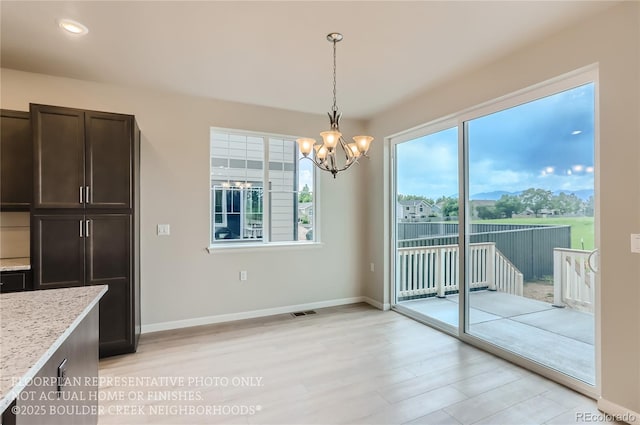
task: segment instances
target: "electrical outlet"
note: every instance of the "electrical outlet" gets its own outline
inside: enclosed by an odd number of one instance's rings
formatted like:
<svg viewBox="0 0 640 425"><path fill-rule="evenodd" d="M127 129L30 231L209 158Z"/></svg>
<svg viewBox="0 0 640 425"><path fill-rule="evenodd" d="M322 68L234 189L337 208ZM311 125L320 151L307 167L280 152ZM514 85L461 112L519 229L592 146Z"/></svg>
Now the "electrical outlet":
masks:
<svg viewBox="0 0 640 425"><path fill-rule="evenodd" d="M634 253L640 253L640 234L631 234L631 252Z"/></svg>
<svg viewBox="0 0 640 425"><path fill-rule="evenodd" d="M168 224L158 224L157 227L157 235L160 236L169 236L170 234L170 225Z"/></svg>
<svg viewBox="0 0 640 425"><path fill-rule="evenodd" d="M240 271L239 276L239 280L242 281L247 281L247 271Z"/></svg>

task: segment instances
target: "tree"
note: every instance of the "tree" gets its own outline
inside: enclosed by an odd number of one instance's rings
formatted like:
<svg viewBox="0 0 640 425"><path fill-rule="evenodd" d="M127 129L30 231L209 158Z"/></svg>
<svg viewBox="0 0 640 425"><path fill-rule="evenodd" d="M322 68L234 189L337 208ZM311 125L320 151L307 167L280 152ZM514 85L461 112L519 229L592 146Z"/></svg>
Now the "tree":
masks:
<svg viewBox="0 0 640 425"><path fill-rule="evenodd" d="M551 202L551 207L556 210L561 214L576 213L582 208L582 201L574 194L570 194L568 195L563 192L557 195L552 197Z"/></svg>
<svg viewBox="0 0 640 425"><path fill-rule="evenodd" d="M450 198L442 194L436 201L437 206L438 205L442 205Z"/></svg>
<svg viewBox="0 0 640 425"><path fill-rule="evenodd" d="M301 192L300 191L298 202L301 203L305 203L312 202L312 195L309 188L307 184L305 184Z"/></svg>
<svg viewBox="0 0 640 425"><path fill-rule="evenodd" d="M594 198L592 194L583 204L584 212L585 216L594 216Z"/></svg>
<svg viewBox="0 0 640 425"><path fill-rule="evenodd" d="M444 217L455 216L457 216L459 207L458 206L458 199L449 197L444 197L444 201L441 207L442 212Z"/></svg>
<svg viewBox="0 0 640 425"><path fill-rule="evenodd" d="M496 200L495 209L498 217L502 217L511 218L513 214L518 214L524 210L523 202L521 200L518 196L509 195L505 194L497 201Z"/></svg>
<svg viewBox="0 0 640 425"><path fill-rule="evenodd" d="M525 208L529 208L537 216L540 211L545 208L550 208L551 202L552 192L548 190L541 189L529 188L520 194L520 198L522 203Z"/></svg>
<svg viewBox="0 0 640 425"><path fill-rule="evenodd" d="M498 218L500 217L500 213L493 207L482 205L476 207L476 211L479 219L493 219Z"/></svg>

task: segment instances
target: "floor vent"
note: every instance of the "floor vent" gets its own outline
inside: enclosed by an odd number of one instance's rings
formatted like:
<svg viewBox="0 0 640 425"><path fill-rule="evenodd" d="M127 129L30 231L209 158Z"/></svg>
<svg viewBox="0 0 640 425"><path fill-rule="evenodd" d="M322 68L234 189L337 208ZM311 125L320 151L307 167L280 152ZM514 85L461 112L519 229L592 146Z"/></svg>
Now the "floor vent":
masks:
<svg viewBox="0 0 640 425"><path fill-rule="evenodd" d="M299 312L295 312L291 313L292 316L297 317L308 315L312 315L316 314L316 311L312 310L307 310L309 311Z"/></svg>

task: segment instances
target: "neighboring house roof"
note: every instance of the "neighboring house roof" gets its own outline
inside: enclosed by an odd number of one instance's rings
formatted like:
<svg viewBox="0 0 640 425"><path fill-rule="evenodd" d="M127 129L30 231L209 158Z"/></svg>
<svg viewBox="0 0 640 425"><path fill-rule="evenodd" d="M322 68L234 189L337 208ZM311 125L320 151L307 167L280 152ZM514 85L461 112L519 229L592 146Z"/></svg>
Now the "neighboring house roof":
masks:
<svg viewBox="0 0 640 425"><path fill-rule="evenodd" d="M439 209L441 208L434 204L429 203L428 201L422 200L402 200L397 203L403 206L413 206L413 207L417 206L421 204L428 207L432 209L441 210Z"/></svg>
<svg viewBox="0 0 640 425"><path fill-rule="evenodd" d="M424 204L428 206L430 206L430 204L424 200L402 200L398 202L398 203L404 206L414 206L420 204Z"/></svg>

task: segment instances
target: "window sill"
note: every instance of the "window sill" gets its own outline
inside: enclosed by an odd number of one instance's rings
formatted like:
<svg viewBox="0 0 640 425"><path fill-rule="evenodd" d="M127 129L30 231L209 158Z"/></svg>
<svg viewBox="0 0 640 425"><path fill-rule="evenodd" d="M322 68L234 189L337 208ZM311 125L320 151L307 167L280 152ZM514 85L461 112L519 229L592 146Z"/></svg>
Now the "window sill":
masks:
<svg viewBox="0 0 640 425"><path fill-rule="evenodd" d="M307 249L315 249L323 247L323 242L282 242L280 243L253 243L231 244L221 244L211 245L206 248L209 254L221 254L241 251L242 252L252 252L280 250Z"/></svg>

